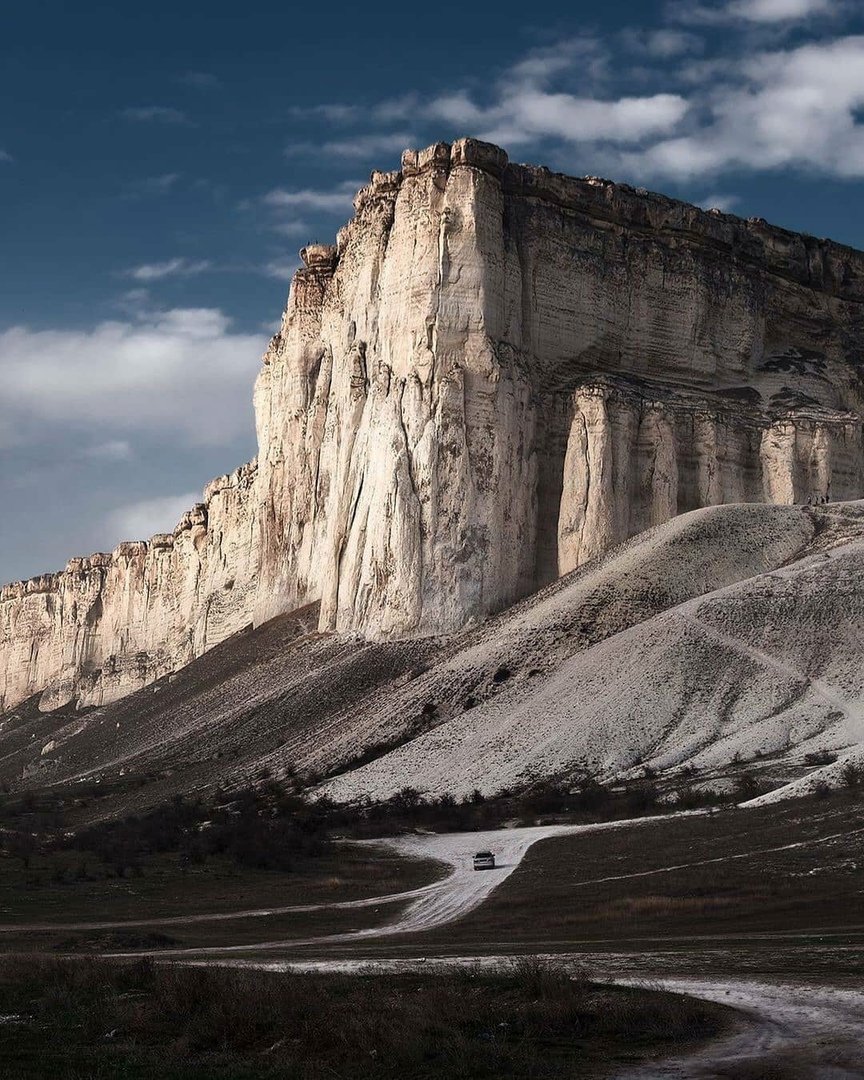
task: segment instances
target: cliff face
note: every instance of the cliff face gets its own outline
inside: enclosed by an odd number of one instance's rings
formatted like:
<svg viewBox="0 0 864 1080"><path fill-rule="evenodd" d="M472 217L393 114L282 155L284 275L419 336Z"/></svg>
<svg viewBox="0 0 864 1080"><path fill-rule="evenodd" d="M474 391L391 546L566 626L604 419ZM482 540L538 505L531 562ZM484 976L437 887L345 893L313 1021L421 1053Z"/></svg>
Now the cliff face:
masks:
<svg viewBox="0 0 864 1080"><path fill-rule="evenodd" d="M137 689L181 666L247 624L251 618L257 558L252 491L256 471L254 463L212 482L205 491L205 502L186 512L172 534L156 535L148 542L123 542L111 553L70 560L63 572L5 586L0 593L0 702L7 708L42 690L41 707L47 710L76 699L80 704L103 704Z"/></svg>
<svg viewBox="0 0 864 1080"><path fill-rule="evenodd" d="M255 395L259 420L262 551L258 619L320 596L323 627L383 634L448 630L505 605L636 532L684 510L726 501L805 501L856 496L861 492L860 369L864 259L850 250L594 180L576 180L508 163L499 149L467 141L404 155L402 173L377 174L356 200L356 218L339 235L336 248L307 251L308 268L298 273L281 332L270 347Z"/></svg>
<svg viewBox="0 0 864 1080"><path fill-rule="evenodd" d="M6 588L0 597L0 697L6 706L46 687L43 704L107 701L172 670L242 626L320 599L322 628L381 636L446 632L508 604L638 532L686 510L726 502L818 502L862 495L861 407L864 354L864 256L846 248L590 178L579 180L508 162L501 149L466 140L404 155L400 173L375 173L335 245L304 248L280 331L269 347L255 391L259 462L215 483L170 538L120 546L112 555L72 561L63 573Z"/></svg>

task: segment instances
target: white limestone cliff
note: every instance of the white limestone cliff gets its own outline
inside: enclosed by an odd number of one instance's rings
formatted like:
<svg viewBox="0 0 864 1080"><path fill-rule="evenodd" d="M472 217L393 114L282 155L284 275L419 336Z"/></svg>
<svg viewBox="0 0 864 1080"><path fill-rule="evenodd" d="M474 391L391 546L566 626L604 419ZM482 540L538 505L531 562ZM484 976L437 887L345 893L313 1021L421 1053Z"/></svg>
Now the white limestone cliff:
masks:
<svg viewBox="0 0 864 1080"><path fill-rule="evenodd" d="M305 247L279 332L269 346L255 391L259 460L214 483L172 536L120 546L110 555L74 561L61 573L6 587L0 594L0 708L42 692L42 705L99 703L122 695L185 663L242 626L320 599L320 629L392 636L446 632L503 607L651 525L700 506L743 501L794 503L862 495L861 383L864 256L849 249L591 178L579 180L508 162L503 150L468 139L404 154L400 172L374 173L334 246Z"/></svg>
<svg viewBox="0 0 864 1080"><path fill-rule="evenodd" d="M185 513L172 534L156 535L148 542L123 542L111 553L70 560L63 572L5 586L0 592L0 702L7 707L42 691L41 708L50 709L74 699L80 704L101 704L134 691L189 661L250 622L257 561L257 546L251 493L256 471L254 462L209 484L204 502Z"/></svg>

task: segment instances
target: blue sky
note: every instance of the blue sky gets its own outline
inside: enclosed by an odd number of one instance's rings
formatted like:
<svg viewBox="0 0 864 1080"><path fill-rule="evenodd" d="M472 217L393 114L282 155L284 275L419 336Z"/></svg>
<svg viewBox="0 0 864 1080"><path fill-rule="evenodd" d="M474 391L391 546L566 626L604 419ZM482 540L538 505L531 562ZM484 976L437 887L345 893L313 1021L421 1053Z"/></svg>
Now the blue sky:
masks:
<svg viewBox="0 0 864 1080"><path fill-rule="evenodd" d="M504 144L512 157L579 174L603 175L864 247L864 5L858 0L749 0L486 3L289 5L153 0L147 4L30 2L5 13L0 66L0 581L60 567L70 555L111 548L118 540L168 528L211 476L231 469L255 452L250 393L262 350L279 319L298 248L309 239L329 239L349 215L352 194L374 168L395 168L401 148L470 134Z"/></svg>

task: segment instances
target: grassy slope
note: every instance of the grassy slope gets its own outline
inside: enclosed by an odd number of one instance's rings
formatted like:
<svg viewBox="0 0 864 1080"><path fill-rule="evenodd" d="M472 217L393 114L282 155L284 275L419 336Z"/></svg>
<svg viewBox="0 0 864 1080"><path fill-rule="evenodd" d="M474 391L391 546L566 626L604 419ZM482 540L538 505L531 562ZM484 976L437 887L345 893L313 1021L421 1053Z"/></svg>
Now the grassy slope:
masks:
<svg viewBox="0 0 864 1080"><path fill-rule="evenodd" d="M772 807L722 812L711 816L664 820L652 829L649 842L640 830L622 830L553 839L534 846L509 880L480 908L454 924L423 937L426 946L454 950L524 944L564 947L604 942L617 949L636 942L647 948L662 948L678 939L794 932L806 934L826 928L851 928L864 925L864 830L864 802L853 794L837 794L824 801L809 799ZM803 841L803 846L768 853L769 849ZM642 874L603 882L595 879ZM662 868L702 863L670 871Z"/></svg>
<svg viewBox="0 0 864 1080"><path fill-rule="evenodd" d="M143 927L130 931L101 929L28 932L27 924L119 921L242 911L250 909L337 902L401 892L432 882L444 871L437 863L406 860L384 849L339 844L317 859L304 862L290 873L239 867L222 857L184 868L175 854L154 856L137 877L104 876L108 871L95 859L85 859L91 880L55 879L59 870L71 875L83 862L80 853L63 851L35 856L27 870L16 859L0 857L0 950L57 948L86 949L146 948L171 945L194 947L307 936L356 929L377 924L397 913L397 905L340 911L286 913L277 916Z"/></svg>

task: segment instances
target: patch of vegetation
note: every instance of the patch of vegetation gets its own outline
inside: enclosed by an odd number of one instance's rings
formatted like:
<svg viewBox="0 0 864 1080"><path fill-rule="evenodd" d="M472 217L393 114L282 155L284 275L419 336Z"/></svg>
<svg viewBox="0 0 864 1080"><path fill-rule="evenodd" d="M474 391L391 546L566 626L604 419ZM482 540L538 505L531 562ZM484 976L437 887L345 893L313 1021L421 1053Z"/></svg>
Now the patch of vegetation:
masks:
<svg viewBox="0 0 864 1080"><path fill-rule="evenodd" d="M63 805L55 795L40 803L33 795L5 808L5 826L0 833L0 853L18 860L26 870L37 853L47 850L79 853L79 860L71 876L87 880L100 866L119 878L140 875L154 856L176 852L182 865L199 864L215 856L226 858L238 867L289 872L297 865L325 854L330 843L323 814L294 790L268 782L258 789L245 789L229 796L221 794L211 804L178 796L147 813L98 823L70 833L64 826Z"/></svg>
<svg viewBox="0 0 864 1080"><path fill-rule="evenodd" d="M361 801L346 808L322 801L318 806L328 822L353 836L372 837L418 829L446 832L487 830L507 824L529 825L553 821L586 822L611 821L684 809L710 808L730 804L741 792L724 793L685 784L676 789L662 789L651 774L642 779L613 788L602 784L589 775L574 779L553 779L532 784L519 791L504 791L489 799L477 791L459 801L452 794L430 797L411 787L406 787L384 802Z"/></svg>
<svg viewBox="0 0 864 1080"><path fill-rule="evenodd" d="M227 855L237 866L289 872L297 862L321 856L329 842L321 817L299 795L269 782L259 789L246 789L209 807L199 800L191 802L178 795L170 802L144 815L100 823L80 831L69 842L78 850L92 852L114 868L119 876L139 868L142 860L153 853L180 852L181 861L196 863L215 855Z"/></svg>
<svg viewBox="0 0 864 1080"><path fill-rule="evenodd" d="M421 974L320 975L164 965L143 961L134 964L5 958L0 964L0 1013L12 1020L0 1025L0 1056L18 1080L41 1078L108 1077L130 1080L241 1080L256 1078L411 1080L462 1077L601 1077L626 1061L718 1034L730 1014L722 1007L656 991L596 984L583 974L528 958L507 970L441 969Z"/></svg>

